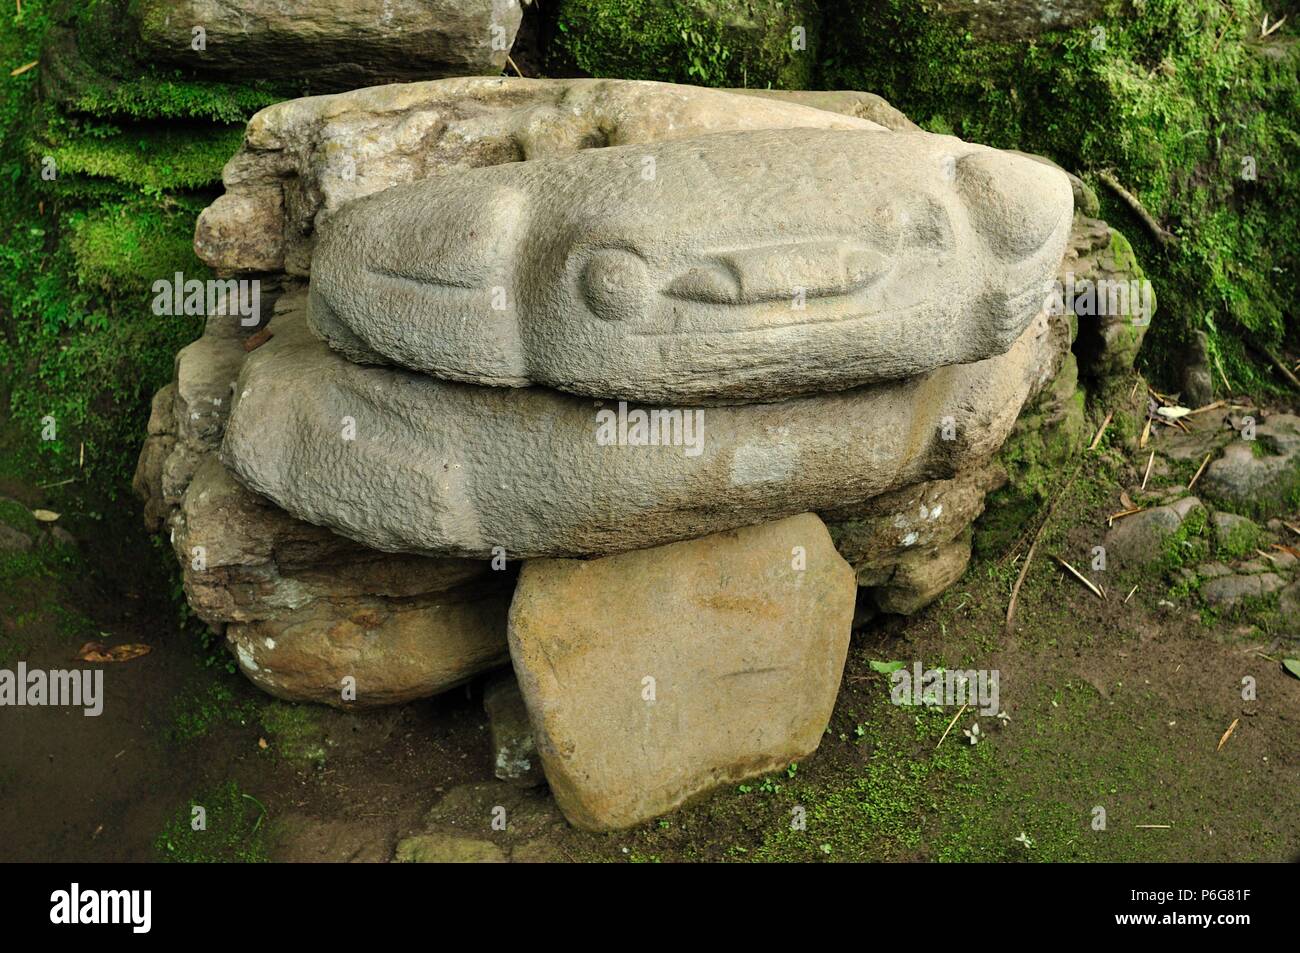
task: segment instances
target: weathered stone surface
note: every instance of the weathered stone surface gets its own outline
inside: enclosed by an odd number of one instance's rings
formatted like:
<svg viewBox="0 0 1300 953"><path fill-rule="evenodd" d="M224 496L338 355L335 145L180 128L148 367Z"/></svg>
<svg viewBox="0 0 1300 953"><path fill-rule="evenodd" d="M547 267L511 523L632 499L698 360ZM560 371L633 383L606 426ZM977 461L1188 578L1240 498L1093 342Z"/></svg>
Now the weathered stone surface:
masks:
<svg viewBox="0 0 1300 953"><path fill-rule="evenodd" d="M916 131L921 128L882 97L869 92L740 88L727 88L728 93L765 98L851 116L860 119L868 120L893 131Z"/></svg>
<svg viewBox="0 0 1300 953"><path fill-rule="evenodd" d="M1117 521L1107 533L1104 540L1108 563L1120 569L1141 567L1159 561L1164 554L1166 544L1170 537L1179 530L1186 518L1198 510L1204 516L1204 507L1196 497L1188 496L1167 505L1152 508Z"/></svg>
<svg viewBox="0 0 1300 953"><path fill-rule="evenodd" d="M904 615L913 614L932 602L964 575L971 557L971 534L967 532L956 539L910 551L882 571L867 566L858 570L857 579L859 585L870 590L870 596L880 611Z"/></svg>
<svg viewBox="0 0 1300 953"><path fill-rule="evenodd" d="M182 566L187 599L201 619L217 628L225 625L226 637L246 675L266 691L285 699L315 701L342 707L373 707L436 694L505 661L505 617L510 595L509 582L482 563L375 552L320 527L298 521L238 484L212 454L198 468L171 523L173 545ZM343 698L342 679L355 679L355 700Z"/></svg>
<svg viewBox="0 0 1300 953"><path fill-rule="evenodd" d="M1003 42L1027 39L1048 31L1081 27L1099 19L1104 15L1106 8L1105 0L958 0L947 0L939 5L923 4L914 0L910 5L923 9L920 15L945 17L953 20L953 29L968 30L980 39Z"/></svg>
<svg viewBox="0 0 1300 953"><path fill-rule="evenodd" d="M1260 529L1254 522L1247 518L1231 513L1217 512L1212 515L1212 524L1217 551L1229 557L1238 557L1253 552L1259 543Z"/></svg>
<svg viewBox="0 0 1300 953"><path fill-rule="evenodd" d="M856 568L891 564L913 549L922 549L954 540L983 512L985 495L1005 483L1006 474L999 464L990 463L961 473L949 480L927 481L879 496L853 507L838 508L822 512L837 549Z"/></svg>
<svg viewBox="0 0 1300 953"><path fill-rule="evenodd" d="M763 130L593 151L559 159L506 164L393 188L352 203L329 221L313 259L310 315L313 329L354 361L395 363L448 380L503 386L538 384L597 397L677 404L773 400L911 377L940 367L983 360L1006 351L1038 312L1055 278L1071 225L1072 196L1064 174L1037 162L938 135L834 130Z"/></svg>
<svg viewBox="0 0 1300 953"><path fill-rule="evenodd" d="M545 80L471 77L357 89L346 93L289 100L260 111L249 121L244 145L222 170L226 194L199 217L195 246L201 258L218 271L260 271L280 261L290 274L307 275L317 227L349 201L398 185L481 166L566 155L585 149L682 138L728 130L787 128L884 129L872 122L800 105L734 95L720 90L651 82L589 79Z"/></svg>
<svg viewBox="0 0 1300 953"><path fill-rule="evenodd" d="M681 439L656 446L598 443L599 411L614 415L617 408L538 388L504 389L449 383L405 371L355 365L314 338L288 299L271 324L274 337L247 357L222 454L245 484L297 516L382 550L485 557L498 545L514 558L608 554L856 502L923 480L945 479L990 457L1000 446L1043 367L1057 360L1045 316L1036 319L1006 354L975 364L948 367L907 381L773 404L699 409L686 419L703 422L697 444ZM346 417L355 423L354 439L345 439Z"/></svg>
<svg viewBox="0 0 1300 953"><path fill-rule="evenodd" d="M1208 498L1262 517L1273 516L1292 511L1300 495L1300 417L1288 414L1275 414L1255 426L1255 440L1233 439L1225 446L1221 456L1209 464L1199 485Z"/></svg>
<svg viewBox="0 0 1300 953"><path fill-rule="evenodd" d="M1109 380L1127 381L1147 330L1158 306L1154 290L1137 261L1130 244L1124 236L1101 220L1081 217L1072 230L1060 271L1062 305L1068 309L1072 301L1078 324L1076 351L1083 376L1094 382Z"/></svg>
<svg viewBox="0 0 1300 953"><path fill-rule="evenodd" d="M823 523L807 514L773 523L592 561L538 560L524 565L510 613L510 653L537 732L537 743L552 792L570 823L593 830L627 827L673 809L713 787L772 771L815 750L829 720L847 651L856 590L852 570L835 551Z"/></svg>
<svg viewBox="0 0 1300 953"><path fill-rule="evenodd" d="M533 787L545 782L526 706L513 672L503 671L490 679L484 689L484 709L489 719L494 757L494 773L498 779L524 787Z"/></svg>
<svg viewBox="0 0 1300 953"><path fill-rule="evenodd" d="M1222 608L1230 608L1248 599L1260 599L1280 590L1286 585L1285 579L1274 573L1260 573L1251 575L1232 574L1213 579L1205 583L1200 590L1201 597L1210 605Z"/></svg>
<svg viewBox="0 0 1300 953"><path fill-rule="evenodd" d="M282 81L288 73L322 91L451 75L501 72L522 17L519 0L274 0L140 0L134 6L142 52L151 61L239 82L260 79ZM193 27L204 28L205 49L194 49Z"/></svg>

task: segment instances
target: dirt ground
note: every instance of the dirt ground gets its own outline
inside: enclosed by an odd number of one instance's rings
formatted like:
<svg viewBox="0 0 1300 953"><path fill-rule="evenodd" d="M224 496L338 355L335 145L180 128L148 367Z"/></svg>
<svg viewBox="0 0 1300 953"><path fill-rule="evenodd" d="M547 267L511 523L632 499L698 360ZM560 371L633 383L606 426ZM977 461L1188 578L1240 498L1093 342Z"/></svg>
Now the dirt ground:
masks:
<svg viewBox="0 0 1300 953"><path fill-rule="evenodd" d="M1211 617L1160 572L1105 581L1104 601L1063 571L1051 556L1085 567L1134 465L1104 447L1085 461L1042 533L1020 594L1014 631L1004 634L1007 603L1035 523L1008 545L978 557L960 583L917 617L877 619L855 633L835 713L820 749L807 761L776 775L717 791L680 812L630 831L595 835L568 828L543 792L521 792L495 779L480 682L429 702L358 716L270 700L234 673L220 645L205 645L194 624L180 621L165 553L140 530L136 503L124 499L100 514L73 498L59 518L77 543L6 561L0 577L0 667L62 668L87 640L151 645L149 655L105 667L106 704L99 718L66 708L5 708L0 718L0 860L391 860L401 839L430 830L490 842L514 860L1287 861L1300 857L1300 681L1284 672L1279 659L1300 654L1299 620L1281 618L1274 607ZM890 680L871 664L920 660L925 668L998 669L1002 718L890 703ZM0 492L35 508L50 501L32 482L0 481ZM505 805L511 822L503 832L492 828L493 808ZM206 811L206 831L192 831L195 805ZM964 733L978 719L983 739L973 745ZM1246 677L1254 679L1255 699L1242 698Z"/></svg>

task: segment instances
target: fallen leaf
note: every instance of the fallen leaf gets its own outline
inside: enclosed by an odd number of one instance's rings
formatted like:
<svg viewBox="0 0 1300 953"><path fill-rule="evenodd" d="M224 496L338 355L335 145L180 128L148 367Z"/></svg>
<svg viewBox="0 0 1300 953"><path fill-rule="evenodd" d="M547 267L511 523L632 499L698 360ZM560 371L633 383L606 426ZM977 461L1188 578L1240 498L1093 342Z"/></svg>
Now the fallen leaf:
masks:
<svg viewBox="0 0 1300 953"><path fill-rule="evenodd" d="M258 742L258 748L264 750L268 748L268 743L265 738L259 737Z"/></svg>
<svg viewBox="0 0 1300 953"><path fill-rule="evenodd" d="M1185 416L1191 413L1191 409L1183 406L1163 407L1157 407L1156 413L1168 419L1175 420Z"/></svg>
<svg viewBox="0 0 1300 953"><path fill-rule="evenodd" d="M37 66L40 60L36 60L11 70L10 75L12 77L19 76Z"/></svg>
<svg viewBox="0 0 1300 953"><path fill-rule="evenodd" d="M98 663L108 663L128 661L150 653L152 649L149 645L138 643L130 643L108 648L101 642L86 642L75 657L79 660Z"/></svg>
<svg viewBox="0 0 1300 953"><path fill-rule="evenodd" d="M895 661L883 662L875 660L871 660L869 664L873 671L883 674L891 674L901 669L905 666L905 662L901 661Z"/></svg>
<svg viewBox="0 0 1300 953"><path fill-rule="evenodd" d="M1234 720L1222 736L1218 744L1216 751L1221 751L1229 738L1237 728L1240 718Z"/></svg>
<svg viewBox="0 0 1300 953"><path fill-rule="evenodd" d="M56 521L60 518L60 514L46 509L37 509L32 511L32 514L35 519L41 522L51 523Z"/></svg>
<svg viewBox="0 0 1300 953"><path fill-rule="evenodd" d="M1285 670L1300 680L1300 659L1287 658L1282 660L1282 664Z"/></svg>

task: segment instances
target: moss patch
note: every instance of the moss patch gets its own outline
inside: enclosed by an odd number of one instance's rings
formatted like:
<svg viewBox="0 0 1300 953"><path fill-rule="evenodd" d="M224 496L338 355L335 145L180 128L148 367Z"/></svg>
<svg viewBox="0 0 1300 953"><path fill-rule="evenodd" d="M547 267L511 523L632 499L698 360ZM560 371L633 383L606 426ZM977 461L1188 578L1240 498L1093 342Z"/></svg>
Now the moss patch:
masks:
<svg viewBox="0 0 1300 953"><path fill-rule="evenodd" d="M815 5L807 0L561 0L557 22L558 45L582 71L595 76L691 83L705 86L798 89L809 88L815 62L818 16Z"/></svg>

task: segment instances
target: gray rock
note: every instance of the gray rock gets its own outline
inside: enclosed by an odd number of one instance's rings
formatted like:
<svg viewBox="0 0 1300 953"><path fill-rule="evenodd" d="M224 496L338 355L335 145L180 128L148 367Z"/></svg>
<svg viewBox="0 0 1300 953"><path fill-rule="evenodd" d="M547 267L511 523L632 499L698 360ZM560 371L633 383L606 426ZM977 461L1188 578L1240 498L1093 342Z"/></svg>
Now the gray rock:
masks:
<svg viewBox="0 0 1300 953"><path fill-rule="evenodd" d="M327 223L313 258L310 315L313 329L354 361L395 363L447 380L502 386L538 384L596 397L675 404L764 401L907 378L941 367L984 360L1006 351L1040 310L1059 266L1071 224L1072 196L1066 176L1040 163L939 135L835 130L763 130L584 152L567 158L507 164L392 188L352 203Z"/></svg>
<svg viewBox="0 0 1300 953"><path fill-rule="evenodd" d="M1300 580L1296 580L1284 588L1280 593L1278 607L1284 630L1289 635L1293 637L1300 637Z"/></svg>
<svg viewBox="0 0 1300 953"><path fill-rule="evenodd" d="M505 622L511 582L481 562L378 553L324 529L295 519L238 484L211 453L200 464L171 523L173 546L182 568L187 599L199 617L224 634L244 674L260 687L278 697L348 708L370 708L436 695L506 661ZM343 694L343 679L352 678L355 698Z"/></svg>
<svg viewBox="0 0 1300 953"><path fill-rule="evenodd" d="M1281 590L1285 585L1284 579L1273 573L1261 573L1252 575L1233 574L1216 578L1205 583L1200 590L1201 597L1210 605L1222 608L1229 608L1248 598L1261 598Z"/></svg>
<svg viewBox="0 0 1300 953"><path fill-rule="evenodd" d="M150 61L242 83L259 79L283 81L287 75L323 91L452 75L501 72L523 15L518 0L313 0L309 3L278 0L141 0L133 5L142 53ZM205 30L205 49L194 49L192 29L199 25Z"/></svg>
<svg viewBox="0 0 1300 953"><path fill-rule="evenodd" d="M727 92L739 95L758 97L815 108L871 121L893 131L917 131L921 128L882 97L873 93L853 91L793 90L745 88L727 88Z"/></svg>
<svg viewBox="0 0 1300 953"><path fill-rule="evenodd" d="M1205 510L1198 498L1189 496L1166 505L1152 508L1117 521L1107 533L1104 540L1108 563L1117 569L1136 568L1157 562L1163 557L1168 539L1180 529L1185 519L1194 512Z"/></svg>
<svg viewBox="0 0 1300 953"><path fill-rule="evenodd" d="M774 404L698 409L659 419L659 445L638 445L633 408L623 408L628 427L616 427L620 407L536 388L504 389L449 383L411 372L353 364L310 335L300 314L289 307L272 320L273 339L248 355L221 452L241 481L302 520L332 528L377 550L487 557L499 546L511 557L599 555L659 544L811 510L849 505L921 480L946 479L989 458L999 448L1043 366L1057 360L1045 316L1036 320L1006 354L976 364L951 366L908 381Z"/></svg>
<svg viewBox="0 0 1300 953"><path fill-rule="evenodd" d="M1214 401L1214 390L1213 377L1210 367L1208 337L1204 331L1197 330L1193 334L1188 356L1183 368L1183 399L1187 406L1194 408L1204 406Z"/></svg>
<svg viewBox="0 0 1300 953"><path fill-rule="evenodd" d="M547 780L559 806L571 823L592 831L629 827L666 812L715 787L770 772L813 752L823 736L836 696L849 641L855 594L853 571L835 551L824 525L811 513L777 522L596 560L535 560L524 565L511 609L509 627L512 661L533 722Z"/></svg>
<svg viewBox="0 0 1300 953"><path fill-rule="evenodd" d="M1221 456L1209 464L1199 485L1207 497L1236 509L1248 511L1262 518L1283 514L1292 511L1296 499L1300 499L1300 417L1287 414L1276 414L1256 424L1254 441L1238 437L1226 445Z"/></svg>
<svg viewBox="0 0 1300 953"><path fill-rule="evenodd" d="M401 184L501 163L568 155L581 150L682 138L726 130L789 128L884 129L874 122L806 106L735 95L721 90L651 82L595 79L540 80L513 78L470 77L356 89L346 93L289 100L259 111L248 123L244 144L222 171L226 193L200 215L195 236L196 253L218 272L258 272L283 268L294 275L307 275L317 228L347 202Z"/></svg>
<svg viewBox="0 0 1300 953"><path fill-rule="evenodd" d="M504 671L493 676L484 688L483 705L489 719L494 757L494 773L498 779L524 787L534 787L545 782L527 710L515 676L509 671Z"/></svg>
<svg viewBox="0 0 1300 953"><path fill-rule="evenodd" d="M1237 558L1248 553L1253 553L1260 539L1260 529L1251 519L1222 511L1213 513L1212 524L1217 551L1230 558Z"/></svg>

